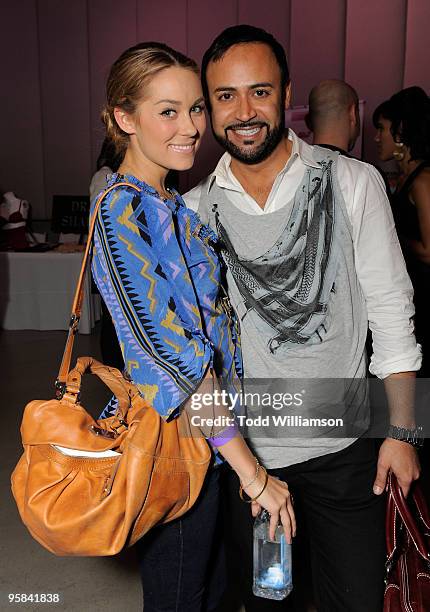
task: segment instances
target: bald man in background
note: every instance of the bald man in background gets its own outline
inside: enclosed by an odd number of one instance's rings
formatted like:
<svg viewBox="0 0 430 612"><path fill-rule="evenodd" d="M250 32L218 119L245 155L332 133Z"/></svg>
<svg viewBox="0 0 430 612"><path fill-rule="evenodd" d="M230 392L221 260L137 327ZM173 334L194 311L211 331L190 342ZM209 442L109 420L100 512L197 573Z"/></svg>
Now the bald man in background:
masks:
<svg viewBox="0 0 430 612"><path fill-rule="evenodd" d="M344 81L333 79L322 81L311 90L309 97L309 112L306 118L306 122L309 128L313 133L313 143L347 155L353 149L360 132L359 100L356 91Z"/></svg>

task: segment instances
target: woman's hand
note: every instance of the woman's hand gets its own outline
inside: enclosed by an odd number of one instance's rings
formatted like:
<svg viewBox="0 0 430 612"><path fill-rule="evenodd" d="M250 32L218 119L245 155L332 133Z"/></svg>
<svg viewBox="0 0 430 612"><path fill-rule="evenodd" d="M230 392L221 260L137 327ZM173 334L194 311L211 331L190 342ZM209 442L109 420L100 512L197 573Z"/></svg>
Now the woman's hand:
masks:
<svg viewBox="0 0 430 612"><path fill-rule="evenodd" d="M221 444L216 444L213 438L212 443L231 466L238 476L241 483L248 484L242 488L250 498L258 497L258 502L252 502L251 510L254 517L258 514L262 507L268 511L271 516L269 530L270 538L274 540L277 527L280 521L284 529L287 542L291 543L293 537L296 533L296 522L290 493L287 483L267 474L267 485L266 483L266 471L260 468L256 473L256 459L240 434L236 429L232 438ZM231 416L226 406L221 406L221 409ZM212 377L212 373L208 371L205 382ZM213 378L214 384L217 384L217 379Z"/></svg>
<svg viewBox="0 0 430 612"><path fill-rule="evenodd" d="M270 538L274 540L277 527L280 521L283 526L287 542L291 543L296 533L296 523L292 500L287 483L269 475L267 485L262 493L258 497L258 501L252 502L251 506L253 517L257 516L262 507L271 514L269 530ZM258 495L264 485L266 475L262 469L256 481L244 489L247 495L252 498Z"/></svg>

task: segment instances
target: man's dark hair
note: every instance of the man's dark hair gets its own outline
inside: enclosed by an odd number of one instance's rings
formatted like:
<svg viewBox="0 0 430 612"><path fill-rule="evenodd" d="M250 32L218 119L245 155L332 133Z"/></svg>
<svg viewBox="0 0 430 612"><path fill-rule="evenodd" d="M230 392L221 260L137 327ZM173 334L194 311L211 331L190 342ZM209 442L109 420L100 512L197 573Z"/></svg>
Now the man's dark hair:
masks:
<svg viewBox="0 0 430 612"><path fill-rule="evenodd" d="M206 76L208 64L212 61L215 62L220 60L231 47L238 44L251 43L257 43L266 44L272 51L280 68L281 78L281 87L284 96L285 94L285 88L290 82L288 65L285 52L282 46L271 34L260 28L243 24L227 28L217 36L205 53L203 57L201 71L201 76L203 92L208 106L210 108L209 96Z"/></svg>

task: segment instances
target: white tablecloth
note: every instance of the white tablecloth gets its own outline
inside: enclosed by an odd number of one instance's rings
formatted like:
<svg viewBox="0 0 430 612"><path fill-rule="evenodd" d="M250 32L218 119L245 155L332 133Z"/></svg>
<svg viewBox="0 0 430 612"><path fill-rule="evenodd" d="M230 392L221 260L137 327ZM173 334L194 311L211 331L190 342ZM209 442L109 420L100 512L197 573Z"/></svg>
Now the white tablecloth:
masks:
<svg viewBox="0 0 430 612"><path fill-rule="evenodd" d="M22 329L45 330L64 330L68 329L74 293L82 261L83 253L59 253L52 251L43 253L16 253L6 252L0 253L0 328L12 330ZM85 284L85 294L79 332L89 334L95 322L100 316L99 297L91 294L90 274L87 273Z"/></svg>

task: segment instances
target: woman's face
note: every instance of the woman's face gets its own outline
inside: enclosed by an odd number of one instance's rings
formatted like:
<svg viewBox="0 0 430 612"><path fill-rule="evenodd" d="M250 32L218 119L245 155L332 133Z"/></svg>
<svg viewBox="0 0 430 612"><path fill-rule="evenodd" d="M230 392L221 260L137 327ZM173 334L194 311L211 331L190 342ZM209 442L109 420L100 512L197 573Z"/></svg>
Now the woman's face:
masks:
<svg viewBox="0 0 430 612"><path fill-rule="evenodd" d="M158 73L145 89L145 96L138 105L135 113L125 118L130 124L130 129L125 129L130 135L130 145L138 156L139 160L150 164L156 171L157 167L166 170L186 170L192 167L195 155L206 127L203 96L199 76L189 69L178 67L169 67Z"/></svg>
<svg viewBox="0 0 430 612"><path fill-rule="evenodd" d="M393 159L393 153L396 149L396 145L390 128L392 123L391 121L380 116L377 123L377 129L376 134L374 139L377 144L378 156L381 161L387 161Z"/></svg>

